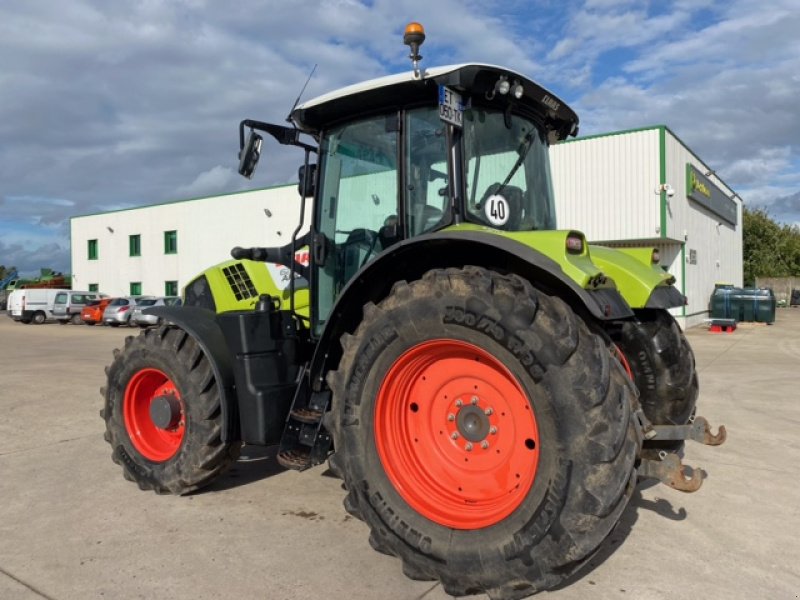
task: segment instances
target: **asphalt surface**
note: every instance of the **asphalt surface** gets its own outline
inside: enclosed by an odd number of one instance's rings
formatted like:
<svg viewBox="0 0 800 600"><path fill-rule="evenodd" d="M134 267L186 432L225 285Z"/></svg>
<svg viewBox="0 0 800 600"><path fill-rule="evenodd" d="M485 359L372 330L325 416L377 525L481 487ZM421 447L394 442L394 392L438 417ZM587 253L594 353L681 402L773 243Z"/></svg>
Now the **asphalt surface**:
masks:
<svg viewBox="0 0 800 600"><path fill-rule="evenodd" d="M410 581L402 575L399 560L373 552L367 541L367 527L343 511L341 482L326 475L323 465L303 473L282 471L274 461L275 449L244 449L246 457L209 489L188 497L158 496L124 480L104 441L99 390L114 347L136 331L102 327L17 324L0 312L0 599L42 600L163 598L192 600L224 598L290 600L325 598L329 600L441 600L448 597L437 583ZM727 424L729 441L718 449L691 443L684 462L707 469L709 476L699 492L687 495L662 486L642 482L620 523L590 565L561 589L537 596L550 599L732 599L797 599L800 595L800 486L798 482L800 407L800 309L782 309L774 326L744 324L733 334L711 334L701 327L686 333L696 353L701 387L699 412L715 425Z"/></svg>

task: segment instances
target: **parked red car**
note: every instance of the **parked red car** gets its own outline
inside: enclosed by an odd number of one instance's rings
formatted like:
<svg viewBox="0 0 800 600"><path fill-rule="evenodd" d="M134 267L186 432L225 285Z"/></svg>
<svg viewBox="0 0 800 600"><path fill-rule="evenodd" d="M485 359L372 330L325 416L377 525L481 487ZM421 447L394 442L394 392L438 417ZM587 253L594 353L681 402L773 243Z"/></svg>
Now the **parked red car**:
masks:
<svg viewBox="0 0 800 600"><path fill-rule="evenodd" d="M106 307L111 300L111 298L105 298L103 299L90 301L81 311L81 320L88 325L94 325L102 322L103 314Z"/></svg>

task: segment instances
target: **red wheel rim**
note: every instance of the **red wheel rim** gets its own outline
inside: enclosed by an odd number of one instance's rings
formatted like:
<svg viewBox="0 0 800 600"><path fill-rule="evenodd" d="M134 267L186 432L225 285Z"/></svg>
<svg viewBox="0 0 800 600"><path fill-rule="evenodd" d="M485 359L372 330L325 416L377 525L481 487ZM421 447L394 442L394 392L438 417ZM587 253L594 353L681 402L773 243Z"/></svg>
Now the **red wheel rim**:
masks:
<svg viewBox="0 0 800 600"><path fill-rule="evenodd" d="M626 357L620 348L617 344L612 344L612 353L614 356L621 364L627 375L630 380L633 380L634 378L630 365Z"/></svg>
<svg viewBox="0 0 800 600"><path fill-rule="evenodd" d="M375 410L375 443L385 472L400 495L415 511L438 524L457 529L477 529L494 525L507 517L520 505L534 483L540 452L538 429L533 407L516 379L506 367L486 351L474 345L456 340L433 340L413 347L398 358L389 370L378 392Z"/></svg>
<svg viewBox="0 0 800 600"><path fill-rule="evenodd" d="M163 462L174 456L180 447L185 433L185 417L182 402L177 388L168 376L158 369L148 368L139 371L133 375L125 389L123 409L125 426L133 445L146 459L156 462ZM154 400L165 397L177 400L180 405L180 413L177 423L165 428L158 427L153 421L150 410Z"/></svg>

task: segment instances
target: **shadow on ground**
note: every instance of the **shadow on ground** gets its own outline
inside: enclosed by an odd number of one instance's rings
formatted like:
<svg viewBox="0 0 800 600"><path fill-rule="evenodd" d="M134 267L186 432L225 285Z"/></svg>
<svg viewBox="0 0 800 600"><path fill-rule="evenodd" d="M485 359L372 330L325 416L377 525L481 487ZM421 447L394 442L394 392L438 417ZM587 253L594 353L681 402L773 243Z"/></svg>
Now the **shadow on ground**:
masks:
<svg viewBox="0 0 800 600"><path fill-rule="evenodd" d="M659 484L655 482L645 481L639 483L627 507L617 525L601 544L593 557L583 566L560 584L555 590L566 588L587 576L610 557L622 544L630 534L641 510L649 510L669 520L680 521L686 519L687 515L685 508L681 507L677 509L668 500L661 498L650 500L642 497L641 490Z"/></svg>

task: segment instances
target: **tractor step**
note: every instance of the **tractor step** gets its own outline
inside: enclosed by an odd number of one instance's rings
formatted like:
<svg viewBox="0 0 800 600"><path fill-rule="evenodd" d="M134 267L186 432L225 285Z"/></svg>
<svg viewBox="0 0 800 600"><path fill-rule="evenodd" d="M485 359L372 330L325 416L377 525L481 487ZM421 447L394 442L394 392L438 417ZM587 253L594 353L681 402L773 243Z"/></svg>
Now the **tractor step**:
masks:
<svg viewBox="0 0 800 600"><path fill-rule="evenodd" d="M286 420L278 454L278 462L287 469L304 470L325 461L332 445L332 438L322 424L322 418L330 403L331 392L327 390L317 392L311 391L306 370L302 377Z"/></svg>
<svg viewBox="0 0 800 600"><path fill-rule="evenodd" d="M299 408L291 411L291 417L305 424L315 424L319 422L324 414L320 411L314 410L310 408Z"/></svg>
<svg viewBox="0 0 800 600"><path fill-rule="evenodd" d="M304 470L312 466L310 452L299 450L280 450L277 456L278 463L285 468L296 470Z"/></svg>

